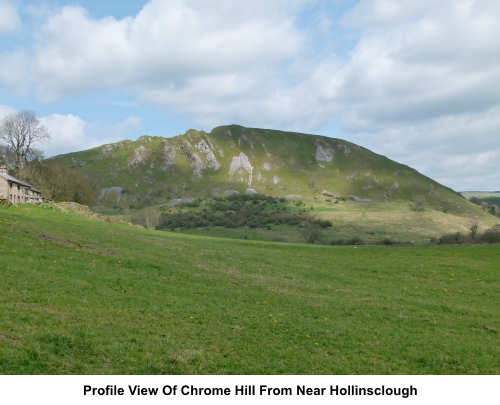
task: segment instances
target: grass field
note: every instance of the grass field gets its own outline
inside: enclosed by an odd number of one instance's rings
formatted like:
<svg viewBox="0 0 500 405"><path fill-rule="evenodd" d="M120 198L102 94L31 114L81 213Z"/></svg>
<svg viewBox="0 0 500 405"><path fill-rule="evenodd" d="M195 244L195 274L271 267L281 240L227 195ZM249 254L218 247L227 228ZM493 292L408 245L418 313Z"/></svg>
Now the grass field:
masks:
<svg viewBox="0 0 500 405"><path fill-rule="evenodd" d="M485 213L475 206L477 212L467 210L451 212L444 212L425 207L423 211L412 211L408 202L365 202L339 201L323 196L312 198L305 198L294 200L288 200L277 207L266 205L265 211L285 209L290 213L305 211L304 215L310 218L330 221L333 226L323 228L319 243L328 244L332 241L345 240L355 237L360 238L365 244L377 244L387 238L396 243L410 242L417 245L429 244L431 238L439 239L442 235L459 232L468 234L471 224L476 223L480 233L500 222L498 217ZM203 226L195 228L176 228L175 231L187 234L253 240L295 242L305 242L301 227L272 223L269 228L264 225L256 228L244 227L229 228L222 226ZM162 207L171 215L200 211L210 206L211 201L201 200L198 207L180 206L172 207L168 206Z"/></svg>
<svg viewBox="0 0 500 405"><path fill-rule="evenodd" d="M0 374L500 374L500 273L498 267L500 246L406 247L363 246L349 247L272 243L258 241L212 238L140 229L125 224L101 222L47 208L25 206L18 208L0 208L0 314Z"/></svg>
<svg viewBox="0 0 500 405"><path fill-rule="evenodd" d="M473 191L470 191L466 192L462 192L462 196L463 195L468 198L472 197L476 197L480 200L489 204L490 205L500 205L500 192L489 192Z"/></svg>

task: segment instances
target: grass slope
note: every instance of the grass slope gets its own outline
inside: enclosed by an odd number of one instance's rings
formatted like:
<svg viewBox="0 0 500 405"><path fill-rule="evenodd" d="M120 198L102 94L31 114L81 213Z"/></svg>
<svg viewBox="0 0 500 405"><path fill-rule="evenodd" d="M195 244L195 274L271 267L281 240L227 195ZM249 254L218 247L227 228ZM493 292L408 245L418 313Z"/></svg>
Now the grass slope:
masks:
<svg viewBox="0 0 500 405"><path fill-rule="evenodd" d="M19 208L0 208L0 290L0 374L425 374L498 374L500 370L500 274L498 270L499 246L430 247L398 248L368 246L340 247L275 243L209 238L143 230L123 224L100 222L71 213L62 213L39 207L24 206Z"/></svg>
<svg viewBox="0 0 500 405"><path fill-rule="evenodd" d="M458 194L409 167L372 152L365 148L343 140L313 135L230 125L215 128L210 132L191 130L182 135L167 139L161 137L143 136L135 141L124 141L70 154L56 156L55 159L83 171L93 178L99 188L122 187L129 198L126 203L136 207L180 197L209 195L231 189L243 192L250 187L261 193L279 196L294 194L311 197L321 194L323 190L341 196L353 195L378 201L411 201L418 196L423 196L434 209L473 209L470 204ZM231 173L231 166L241 154L245 155L252 170L241 167Z"/></svg>
<svg viewBox="0 0 500 405"><path fill-rule="evenodd" d="M200 197L207 199L216 195L222 196L226 190L236 190L242 193L249 187L265 195L282 196L300 195L304 204L300 209L314 207L314 213L319 219L330 220L335 226L323 234L327 243L333 239L357 237L370 242L389 237L397 241L424 241L451 232L467 232L472 224L477 224L482 231L498 221L455 192L410 168L344 140L305 134L228 125L214 128L211 132L189 130L185 134L170 138L143 136L135 141L124 141L53 158L87 173L100 190L116 187L124 192L121 196L109 192L100 201L101 212L121 215L131 209L133 213L147 206L163 206L175 197ZM278 238L296 242L302 240L301 231L296 227L277 226L270 232L252 229L221 230L202 227L182 231L203 235L270 240ZM425 202L425 212L411 212L408 205L419 199ZM351 195L372 201L351 203L342 200ZM233 171L239 161L245 166ZM341 203L333 204L338 196ZM248 161L239 159L244 155Z"/></svg>
<svg viewBox="0 0 500 405"><path fill-rule="evenodd" d="M476 223L481 233L499 222L499 218L481 211L479 207L475 206L477 212L465 210L450 213L432 209L426 206L423 211L413 211L407 202L365 202L339 201L322 195L315 198L289 199L274 206L270 204L265 205L264 211L271 212L276 211L291 214L305 211L304 217L331 222L333 226L324 228L319 242L329 244L332 240L358 238L365 242L373 244L388 238L396 242L411 242L415 244L428 244L431 238L438 238L445 234L460 232L468 235L471 224ZM256 229L248 226L238 228L219 226L215 227L194 221L188 226L174 229L175 231L189 234L255 240L295 242L304 242L303 231L299 226L272 223L269 230L264 221ZM210 212L214 203L211 199L200 200L195 208L188 205L164 206L163 211L167 219L172 216L194 213ZM160 225L160 229L171 229L165 221ZM238 210L229 213L238 214ZM230 221L230 215L225 216ZM248 200L247 204L253 205Z"/></svg>

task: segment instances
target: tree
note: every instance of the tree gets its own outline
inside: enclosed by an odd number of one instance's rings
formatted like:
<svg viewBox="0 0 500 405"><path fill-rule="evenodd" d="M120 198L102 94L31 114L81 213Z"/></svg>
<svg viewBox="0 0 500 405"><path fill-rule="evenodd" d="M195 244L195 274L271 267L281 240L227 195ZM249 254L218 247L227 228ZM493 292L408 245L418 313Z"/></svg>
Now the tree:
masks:
<svg viewBox="0 0 500 405"><path fill-rule="evenodd" d="M157 211L151 207L147 207L144 212L144 220L146 228L152 230L156 229L159 224L160 224L161 220L161 213Z"/></svg>
<svg viewBox="0 0 500 405"><path fill-rule="evenodd" d="M414 203L410 204L410 208L414 211L415 211L419 212L424 211L425 207L426 201L425 197L417 195L413 199Z"/></svg>
<svg viewBox="0 0 500 405"><path fill-rule="evenodd" d="M53 161L49 159L43 162L40 167L40 177L39 181L34 183L42 192L42 194L48 198L58 201L70 201L89 206L90 207L94 205L96 201L96 192L92 188L84 173L74 170L63 164Z"/></svg>
<svg viewBox="0 0 500 405"><path fill-rule="evenodd" d="M476 196L471 196L470 198L469 196L469 201L475 204L480 206L482 202L483 201L479 200Z"/></svg>
<svg viewBox="0 0 500 405"><path fill-rule="evenodd" d="M16 164L16 155L13 151L11 147L7 145L0 145L0 163L4 163L5 164L10 168L14 168Z"/></svg>
<svg viewBox="0 0 500 405"><path fill-rule="evenodd" d="M43 173L44 157L43 152L37 149L32 148L27 155L23 166L17 168L14 175L18 178L27 182L33 185L40 185L43 178ZM11 167L15 166L14 163Z"/></svg>
<svg viewBox="0 0 500 405"><path fill-rule="evenodd" d="M321 229L319 226L312 224L307 224L303 229L302 234L305 239L307 243L313 244L321 238L322 234Z"/></svg>
<svg viewBox="0 0 500 405"><path fill-rule="evenodd" d="M478 229L478 225L475 223L473 224L471 224L469 228L471 238L474 240L476 237Z"/></svg>
<svg viewBox="0 0 500 405"><path fill-rule="evenodd" d="M46 127L37 119L34 111L25 110L17 113L10 114L4 117L0 125L0 140L4 141L15 155L17 167L22 169L26 161L30 156L33 150L32 145L38 142L47 142L51 139L50 134Z"/></svg>

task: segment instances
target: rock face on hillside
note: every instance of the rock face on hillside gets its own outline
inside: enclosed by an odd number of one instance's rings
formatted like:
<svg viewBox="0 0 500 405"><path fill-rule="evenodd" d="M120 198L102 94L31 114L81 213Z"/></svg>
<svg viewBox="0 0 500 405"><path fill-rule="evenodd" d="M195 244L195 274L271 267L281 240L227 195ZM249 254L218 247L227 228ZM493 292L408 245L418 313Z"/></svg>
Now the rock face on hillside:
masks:
<svg viewBox="0 0 500 405"><path fill-rule="evenodd" d="M135 141L123 141L84 151L59 156L55 159L85 172L97 182L103 191L100 195L109 195L108 190L120 190L120 199L126 196L133 201L146 198L157 202L177 198L191 198L209 194L222 195L227 191L243 193L248 189L260 193L282 196L298 195L308 197L319 195L327 189L330 195L340 198L356 196L353 200L362 202L395 200L400 201L412 201L417 195L436 205L459 204L463 199L456 193L410 168L344 140L304 134L252 128L231 125L214 128L210 133L193 130L172 138L142 136Z"/></svg>

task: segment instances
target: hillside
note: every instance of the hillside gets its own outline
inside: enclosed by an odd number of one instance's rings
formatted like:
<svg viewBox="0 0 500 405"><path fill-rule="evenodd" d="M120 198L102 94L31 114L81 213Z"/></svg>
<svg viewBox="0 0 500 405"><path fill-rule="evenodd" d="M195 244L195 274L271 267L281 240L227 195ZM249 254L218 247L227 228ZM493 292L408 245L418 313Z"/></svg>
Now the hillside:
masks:
<svg viewBox="0 0 500 405"><path fill-rule="evenodd" d="M87 174L100 192L99 210L109 215L135 213L147 206L163 207L162 229L209 236L297 242L304 241L300 225L284 225L282 221L268 221L266 210L285 210L290 213L304 211L316 219L330 222L334 225L324 230L320 243L329 243L340 239L359 238L368 243L377 243L386 238L400 242L427 243L430 238L438 238L445 234L458 232L467 233L474 223L482 232L496 224L499 219L466 200L463 196L408 167L347 141L319 136L229 125L215 128L209 133L193 130L172 138L141 136L137 141L123 141L52 158ZM215 205L213 199L236 193L257 193L284 198L286 203L262 205L263 214L255 217L253 221L240 225L228 215L224 221L207 221L206 217ZM171 207L170 202L184 198L199 198L201 203L188 214L189 207ZM183 220L171 222L171 216L183 216ZM229 209L228 214L240 215Z"/></svg>
<svg viewBox="0 0 500 405"><path fill-rule="evenodd" d="M450 247L323 246L209 238L141 229L122 223L111 223L70 212L61 212L54 207L35 207L28 205L0 209L0 291L0 374L410 374L498 374L500 370L499 245Z"/></svg>
<svg viewBox="0 0 500 405"><path fill-rule="evenodd" d="M299 195L305 197L313 197L325 191L334 196L343 197L354 196L360 199L376 201L410 201L422 195L433 208L459 210L468 204L460 195L410 168L344 140L304 134L242 127L231 125L214 128L210 133L193 130L172 138L141 136L137 141L123 141L84 151L57 156L53 158L87 173L101 190L101 196L112 190L132 205L141 206L182 197L194 197L216 194L220 195L229 190L241 192L252 189L259 193L281 196Z"/></svg>

